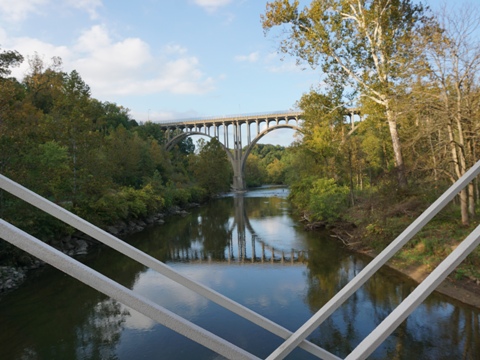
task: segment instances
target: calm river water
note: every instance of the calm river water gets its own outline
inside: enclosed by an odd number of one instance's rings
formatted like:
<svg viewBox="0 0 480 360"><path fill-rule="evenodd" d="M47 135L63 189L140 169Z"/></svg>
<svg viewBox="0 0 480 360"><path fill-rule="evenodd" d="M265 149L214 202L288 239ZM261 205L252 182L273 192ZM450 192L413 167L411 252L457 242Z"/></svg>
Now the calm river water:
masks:
<svg viewBox="0 0 480 360"><path fill-rule="evenodd" d="M170 217L165 224L128 236L125 240L176 269L287 328L295 331L367 264L369 259L347 251L326 233L306 232L291 214L284 189L274 188L250 192L241 197L225 197L190 212L186 217ZM129 359L220 359L221 357L50 267L46 267L32 275L20 289L0 297L0 360ZM90 266L159 304L262 358L267 357L282 341L277 337L144 267L105 247L99 247L81 260ZM433 293L370 358L379 359L480 359L479 311ZM308 338L312 341L343 358L415 288L414 283L390 270L385 269L367 283ZM314 359L312 355L297 349L287 359Z"/></svg>

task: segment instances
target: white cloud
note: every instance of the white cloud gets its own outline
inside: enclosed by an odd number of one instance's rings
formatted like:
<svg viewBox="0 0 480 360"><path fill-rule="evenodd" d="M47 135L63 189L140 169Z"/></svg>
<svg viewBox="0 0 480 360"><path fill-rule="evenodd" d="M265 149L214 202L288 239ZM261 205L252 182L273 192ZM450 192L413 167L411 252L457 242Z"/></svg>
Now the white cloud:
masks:
<svg viewBox="0 0 480 360"><path fill-rule="evenodd" d="M97 8L102 7L102 0L69 0L65 3L59 0L0 0L0 18L8 22L14 23L24 21L30 14L37 14L42 12L47 13L53 11L53 6L47 7L49 5L53 5L57 7L61 5L65 5L87 12L92 20L98 18Z"/></svg>
<svg viewBox="0 0 480 360"><path fill-rule="evenodd" d="M136 94L146 94L166 91L175 94L199 94L207 92L213 89L214 81L211 77L206 77L200 69L199 61L196 57L187 55L187 49L177 44L168 44L163 49L163 56L157 58L153 56L149 45L139 38L128 38L116 42L112 40L106 28L101 26L95 26L82 34L78 40L75 49L82 55L74 62L74 66L91 86L95 90L102 94L115 94L119 95Z"/></svg>
<svg viewBox="0 0 480 360"><path fill-rule="evenodd" d="M203 8L207 11L209 12L213 12L220 8L221 7L225 6L232 2L232 0L194 0L194 3Z"/></svg>
<svg viewBox="0 0 480 360"><path fill-rule="evenodd" d="M36 53L48 63L53 56L58 56L62 58L65 71L77 70L85 81L91 87L93 96L103 98L115 95L140 95L167 92L175 94L201 94L206 93L214 89L216 80L204 74L200 68L200 62L198 58L189 54L186 48L177 44L169 44L161 49L161 55L154 56L148 43L139 38L112 39L108 30L105 26L96 25L81 34L70 47L53 45L30 37L9 38L6 32L0 28L0 38L3 48L17 50L26 58ZM29 67L26 60L20 68L14 69L13 75L21 79Z"/></svg>
<svg viewBox="0 0 480 360"><path fill-rule="evenodd" d="M278 53L271 53L266 56L265 60L266 66L267 71L275 73L300 72L306 68L297 64L295 60L291 59L286 60L284 57L280 57Z"/></svg>
<svg viewBox="0 0 480 360"><path fill-rule="evenodd" d="M8 22L18 22L23 20L31 13L38 13L40 8L41 8L50 2L50 0L0 0L0 17Z"/></svg>
<svg viewBox="0 0 480 360"><path fill-rule="evenodd" d="M102 5L102 0L68 0L68 4L73 7L82 10L86 11L90 16L91 19L97 19L98 17L97 8L101 7L103 4Z"/></svg>
<svg viewBox="0 0 480 360"><path fill-rule="evenodd" d="M56 56L61 57L64 63L68 63L73 57L72 51L67 46L58 46L41 41L37 39L28 37L8 38L7 34L0 27L0 38L3 50L15 50L24 56L24 61L20 67L12 69L12 76L16 77L19 79L23 78L29 69L28 57L33 56L36 54L44 61L46 65L49 65L52 57Z"/></svg>
<svg viewBox="0 0 480 360"><path fill-rule="evenodd" d="M187 53L187 49L177 44L166 44L168 45L164 46L164 52L167 54L185 54Z"/></svg>
<svg viewBox="0 0 480 360"><path fill-rule="evenodd" d="M253 52L247 55L239 55L235 57L235 60L241 62L248 62L253 63L258 61L259 57L259 52Z"/></svg>

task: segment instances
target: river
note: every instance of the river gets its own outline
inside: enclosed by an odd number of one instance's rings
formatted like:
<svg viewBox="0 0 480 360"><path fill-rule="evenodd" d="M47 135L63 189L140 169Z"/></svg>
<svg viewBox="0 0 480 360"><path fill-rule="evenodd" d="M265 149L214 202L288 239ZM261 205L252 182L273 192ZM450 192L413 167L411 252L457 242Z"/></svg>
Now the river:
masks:
<svg viewBox="0 0 480 360"><path fill-rule="evenodd" d="M247 193L243 196L221 198L199 208L189 210L188 216L167 218L164 225L148 228L124 239L130 243L188 276L208 286L294 332L369 262L369 258L348 251L326 233L306 232L291 213L286 197L287 189L267 188ZM46 267L32 273L20 289L0 296L0 360L129 359L217 359L221 357L50 267ZM282 341L277 337L163 277L157 273L105 247L99 247L79 259L93 268L172 311L262 358L267 357ZM480 336L479 311L434 292L372 355L370 359L480 359ZM309 336L309 340L343 358L414 289L416 283L385 267L357 291L355 295ZM287 359L315 359L312 355L298 348Z"/></svg>

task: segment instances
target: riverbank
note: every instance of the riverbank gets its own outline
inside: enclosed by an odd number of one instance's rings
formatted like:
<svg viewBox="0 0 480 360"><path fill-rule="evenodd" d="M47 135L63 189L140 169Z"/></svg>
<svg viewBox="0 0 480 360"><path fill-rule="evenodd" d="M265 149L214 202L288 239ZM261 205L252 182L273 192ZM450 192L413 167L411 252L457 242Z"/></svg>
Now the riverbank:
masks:
<svg viewBox="0 0 480 360"><path fill-rule="evenodd" d="M141 231L149 226L158 225L162 225L165 221L164 219L169 216L186 216L189 208L201 206L197 203L190 203L184 207L174 206L165 211L140 218L127 221L121 221L113 225L107 226L104 230L117 237L121 237ZM26 279L29 272L45 265L43 262L27 254L21 258L21 262L16 266L0 266L0 294L18 288ZM87 235L79 231L75 231L73 234L56 239L48 244L56 249L69 256L74 257L86 255L91 248L101 245L101 243Z"/></svg>
<svg viewBox="0 0 480 360"><path fill-rule="evenodd" d="M450 275L437 287L435 291L463 303L480 309L480 285L478 280L465 277L457 279ZM427 265L413 264L407 265L402 263L395 259L393 259L385 264L392 269L408 277L418 283L421 283L431 272ZM377 254L371 250L369 251L360 251L364 254L374 258Z"/></svg>
<svg viewBox="0 0 480 360"><path fill-rule="evenodd" d="M333 237L339 240L351 250L365 254L373 258L379 253L422 213L429 205L428 201L417 196L406 197L402 201L394 202L390 197L360 198L355 206L348 209L343 218L333 225L331 229ZM458 208L454 204L450 204L401 249L386 265L419 283L423 281L443 259L455 249L458 245L480 223L478 218L471 222L470 227L461 226ZM480 309L480 293L479 252L477 248L466 260L439 285L436 291L449 297Z"/></svg>

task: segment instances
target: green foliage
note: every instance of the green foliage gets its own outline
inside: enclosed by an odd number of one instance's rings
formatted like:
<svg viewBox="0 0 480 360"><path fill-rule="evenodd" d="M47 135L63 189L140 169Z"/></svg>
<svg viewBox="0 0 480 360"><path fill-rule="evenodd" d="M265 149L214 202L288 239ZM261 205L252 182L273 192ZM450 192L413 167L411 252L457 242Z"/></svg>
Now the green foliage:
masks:
<svg viewBox="0 0 480 360"><path fill-rule="evenodd" d="M344 186L339 186L334 179L327 179L321 178L314 181L310 190L310 196L308 208L315 220L321 220L331 222L339 218L344 210L346 209L348 202L347 197L349 193L348 187Z"/></svg>
<svg viewBox="0 0 480 360"><path fill-rule="evenodd" d="M19 66L23 61L23 56L19 53L17 51L13 51L9 50L10 51L4 51L0 52L0 78L10 75L11 71L10 68L13 67Z"/></svg>
<svg viewBox="0 0 480 360"><path fill-rule="evenodd" d="M80 209L81 216L99 225L109 225L121 220L126 220L140 218L158 212L164 208L166 203L165 199L157 192L151 184L147 184L142 189L136 189L129 187L123 187L115 191L110 191L93 203L86 205L85 213Z"/></svg>
<svg viewBox="0 0 480 360"><path fill-rule="evenodd" d="M429 17L428 8L409 0L376 1L332 0L315 0L301 9L299 1L276 0L267 3L265 14L261 16L263 28L265 32L277 27L281 28L279 49L283 52L291 55L315 68L319 65L324 73L329 97L341 100L352 99L358 95L380 106L388 123L399 187L405 188L407 183L402 144L397 119L400 113L397 103L415 76L414 70L426 61L421 46L417 46L418 34L435 25L433 20ZM332 156L330 152L338 147L331 147L328 137L330 134L327 127L316 127L310 135L313 144L328 157ZM328 110L334 115L333 108ZM362 112L368 114L367 109Z"/></svg>
<svg viewBox="0 0 480 360"><path fill-rule="evenodd" d="M38 181L31 185L31 189L41 193L46 197L51 199L56 202L68 201L71 200L70 196L72 192L72 173L70 165L70 161L67 148L54 141L50 141L39 145L36 149L32 149L31 153L24 159L30 170L30 176L34 177L38 179L42 179L42 181Z"/></svg>
<svg viewBox="0 0 480 360"><path fill-rule="evenodd" d="M1 77L22 59L18 53L0 53L0 173L16 181L84 218L101 226L143 217L162 211L171 206L204 201L208 195L228 189L230 180L230 164L223 162L221 166L214 169L215 175L224 174L223 183L208 184L209 188L199 185L188 167L189 156L193 156L194 147L191 139L184 140L177 149L167 152L163 147L164 136L158 124L149 123L139 126L126 109L113 103L101 102L91 97L90 88L76 71L66 73L61 70L61 60L55 57L48 67L38 56L30 58L30 70L22 82ZM70 228L7 194L0 192L0 216L41 239L48 241L70 233ZM8 256L19 256L16 250L0 241L0 259L16 262ZM211 151L209 158L225 161L225 152L216 144L206 146L204 151ZM209 179L203 179L205 185Z"/></svg>
<svg viewBox="0 0 480 360"><path fill-rule="evenodd" d="M262 163L261 159L257 156L251 153L248 157L246 162L245 173L247 187L257 187L262 185L266 183L267 179L267 172Z"/></svg>
<svg viewBox="0 0 480 360"><path fill-rule="evenodd" d="M290 186L290 198L294 205L300 209L303 209L307 214L310 221L319 221L332 222L338 219L347 206L347 202L349 191L347 187L338 185L333 179L318 178L311 176L302 179Z"/></svg>
<svg viewBox="0 0 480 360"><path fill-rule="evenodd" d="M246 176L247 186L258 186L264 184L286 184L285 171L286 165L284 159L287 153L287 149L284 147L279 145L263 144L256 144L251 151L247 160L245 172Z"/></svg>
<svg viewBox="0 0 480 360"><path fill-rule="evenodd" d="M232 177L232 169L225 150L217 139L214 138L207 143L203 142L200 143L198 155L190 155L190 166L191 170L194 175L197 182L200 187L204 188L209 196L228 191L229 190Z"/></svg>
<svg viewBox="0 0 480 360"><path fill-rule="evenodd" d="M286 166L284 161L275 158L272 162L267 165L267 173L269 181L269 183L274 184L284 184L285 182L285 168Z"/></svg>
<svg viewBox="0 0 480 360"><path fill-rule="evenodd" d="M419 52L413 45L416 33L425 27L428 19L426 15L427 9L408 0L380 1L328 0L315 0L301 9L299 1L276 0L267 3L265 14L261 16L263 28L266 32L278 26L283 28L280 50L306 62L313 66L320 65L324 73L333 76L326 77L329 83L347 83L355 86L368 96L374 97L381 102L397 81L405 76Z"/></svg>

